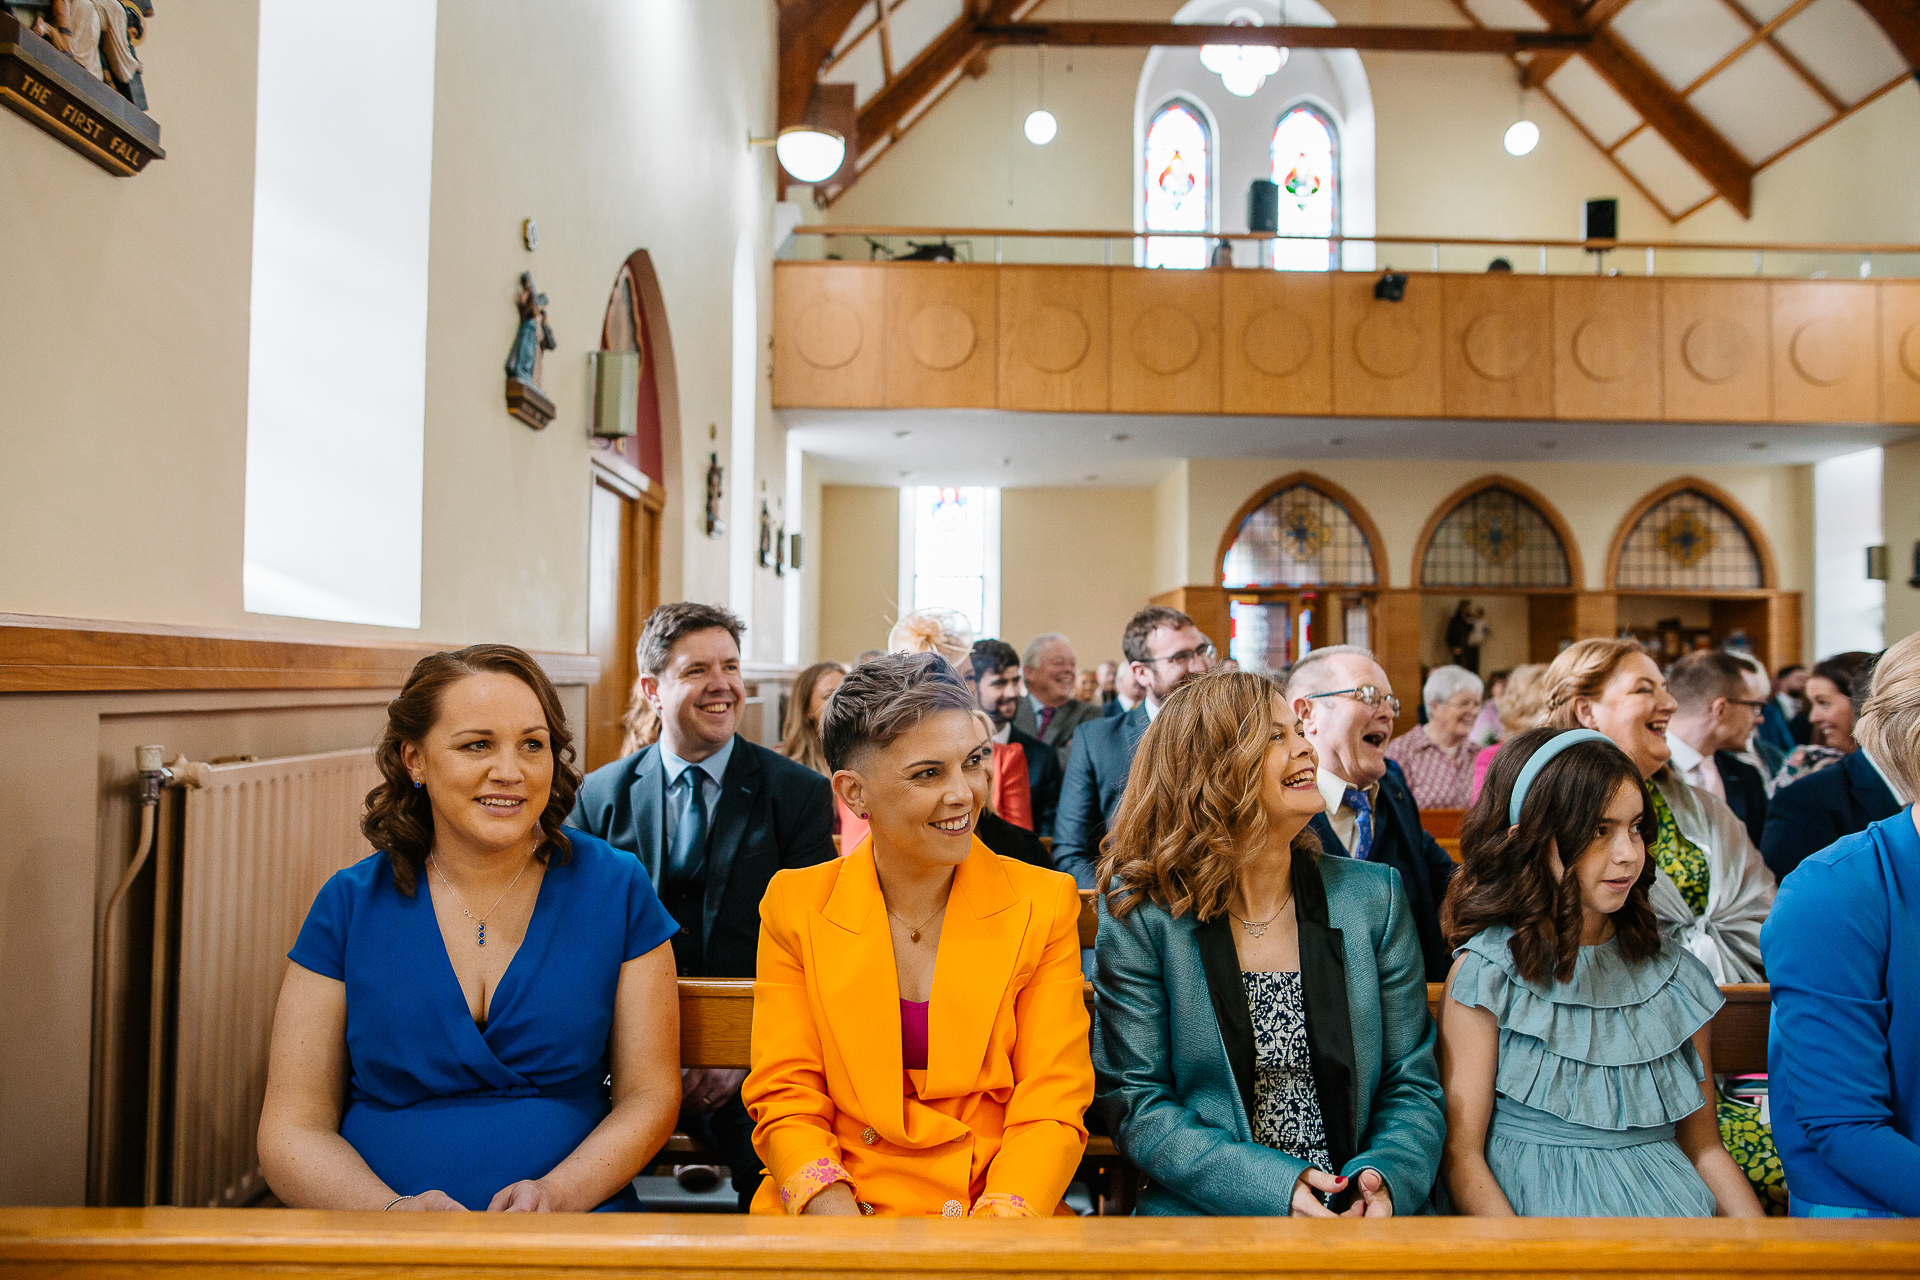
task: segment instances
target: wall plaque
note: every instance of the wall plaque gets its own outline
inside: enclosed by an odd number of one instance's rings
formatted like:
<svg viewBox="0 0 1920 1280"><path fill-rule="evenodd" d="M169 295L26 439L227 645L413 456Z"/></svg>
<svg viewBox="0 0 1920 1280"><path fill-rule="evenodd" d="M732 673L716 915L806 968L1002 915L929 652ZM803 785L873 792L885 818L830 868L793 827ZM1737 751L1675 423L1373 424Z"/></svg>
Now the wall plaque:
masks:
<svg viewBox="0 0 1920 1280"><path fill-rule="evenodd" d="M128 99L4 9L0 9L0 103L117 177L137 174L153 159L164 158L158 124L134 106Z"/></svg>

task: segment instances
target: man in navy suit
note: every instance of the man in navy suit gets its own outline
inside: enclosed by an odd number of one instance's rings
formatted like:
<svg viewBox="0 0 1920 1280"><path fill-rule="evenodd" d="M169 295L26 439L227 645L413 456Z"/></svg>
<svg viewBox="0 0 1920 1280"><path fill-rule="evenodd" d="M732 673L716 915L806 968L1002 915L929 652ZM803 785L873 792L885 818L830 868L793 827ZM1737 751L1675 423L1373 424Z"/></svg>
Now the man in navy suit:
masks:
<svg viewBox="0 0 1920 1280"><path fill-rule="evenodd" d="M1162 702L1181 685L1213 669L1217 650L1182 611L1151 605L1132 616L1122 636L1123 655L1145 694L1141 702L1123 716L1102 718L1080 725L1074 736L1055 824L1054 866L1072 875L1083 890L1095 888L1095 872L1103 841L1122 796L1135 751Z"/></svg>
<svg viewBox="0 0 1920 1280"><path fill-rule="evenodd" d="M1021 745L1026 759L1035 835L1052 838L1064 775L1059 752L1013 723L1021 700L1021 659L1009 644L997 639L984 639L974 642L966 671L982 710L988 714L995 727L994 741Z"/></svg>
<svg viewBox="0 0 1920 1280"><path fill-rule="evenodd" d="M1766 822L1768 803L1765 781L1759 770L1735 754L1747 749L1768 703L1753 696L1747 664L1729 653L1704 651L1689 654L1674 663L1667 673L1669 689L1679 707L1665 730L1673 767L1689 784L1724 801L1742 821L1757 848Z"/></svg>
<svg viewBox="0 0 1920 1280"><path fill-rule="evenodd" d="M1386 675L1369 650L1343 644L1311 651L1291 667L1286 696L1317 756L1319 785L1327 809L1310 823L1325 852L1382 863L1397 869L1422 950L1428 982L1444 981L1452 959L1440 933L1439 910L1456 865L1421 826L1418 806L1398 766L1383 755L1400 707Z"/></svg>
<svg viewBox="0 0 1920 1280"><path fill-rule="evenodd" d="M666 908L682 927L671 942L681 977L755 977L761 900L775 872L832 860L832 794L825 778L736 734L745 695L738 642L744 624L724 609L682 601L661 606L648 618L638 645L639 685L660 716L660 741L594 771L582 782L569 823L641 858ZM758 1186L761 1164L751 1144L752 1124L738 1093L747 1072L735 1069L683 1069L683 1125L714 1148L729 1168L743 1212Z"/></svg>

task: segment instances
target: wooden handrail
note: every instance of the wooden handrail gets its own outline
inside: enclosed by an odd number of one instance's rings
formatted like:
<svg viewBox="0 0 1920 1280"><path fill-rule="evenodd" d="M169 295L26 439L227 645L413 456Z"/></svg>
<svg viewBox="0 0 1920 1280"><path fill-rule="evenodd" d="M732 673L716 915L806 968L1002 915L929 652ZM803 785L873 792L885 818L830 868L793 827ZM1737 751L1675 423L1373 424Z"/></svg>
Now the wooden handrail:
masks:
<svg viewBox="0 0 1920 1280"><path fill-rule="evenodd" d="M0 1208L0 1270L8 1274L233 1277L295 1271L308 1278L479 1273L525 1277L736 1274L761 1280L847 1275L870 1278L985 1275L1190 1276L1321 1275L1451 1277L1511 1276L1694 1277L1911 1276L1920 1272L1920 1221L1499 1219L1427 1218L1304 1220L1110 1217L959 1221L711 1215L374 1214L285 1210L79 1209Z"/></svg>
<svg viewBox="0 0 1920 1280"><path fill-rule="evenodd" d="M793 234L815 236L890 236L925 240L935 238L1012 238L1110 240L1181 237L1236 241L1307 240L1322 242L1412 246L1546 248L1598 250L1630 250L1838 254L1920 254L1920 243L1870 243L1592 240L1537 238L1380 235L1340 235L1310 236L1260 232L1111 230L989 227L919 227L864 225L808 224L793 227Z"/></svg>

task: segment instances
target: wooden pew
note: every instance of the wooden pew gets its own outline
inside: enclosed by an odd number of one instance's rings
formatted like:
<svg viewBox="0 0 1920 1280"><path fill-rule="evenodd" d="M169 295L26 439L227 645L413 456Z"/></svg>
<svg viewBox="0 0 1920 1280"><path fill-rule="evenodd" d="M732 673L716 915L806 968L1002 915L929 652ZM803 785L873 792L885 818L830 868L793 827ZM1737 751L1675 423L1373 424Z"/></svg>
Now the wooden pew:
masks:
<svg viewBox="0 0 1920 1280"><path fill-rule="evenodd" d="M1672 1277L1780 1280L1840 1276L1887 1278L1920 1275L1920 1221L1467 1219L1406 1217L1387 1220L1053 1218L1041 1221L753 1217L722 1215L537 1215L332 1213L275 1209L184 1210L0 1208L0 1277L81 1276L128 1280L162 1276L214 1280L280 1275L312 1280L372 1280L425 1275L514 1277L518 1280L640 1276L799 1280L855 1274L865 1280L1042 1276L1313 1277L1401 1277L1448 1280L1493 1276L1612 1280Z"/></svg>

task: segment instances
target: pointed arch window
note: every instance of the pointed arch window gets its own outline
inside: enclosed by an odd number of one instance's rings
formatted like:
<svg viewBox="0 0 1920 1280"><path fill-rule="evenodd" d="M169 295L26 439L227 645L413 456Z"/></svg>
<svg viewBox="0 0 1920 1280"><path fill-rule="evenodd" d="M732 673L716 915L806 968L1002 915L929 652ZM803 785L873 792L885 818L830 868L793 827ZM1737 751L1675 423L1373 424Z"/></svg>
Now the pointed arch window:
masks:
<svg viewBox="0 0 1920 1280"><path fill-rule="evenodd" d="M1340 176L1338 135L1331 119L1318 108L1302 103L1284 112L1271 137L1271 179L1279 186L1278 233L1293 236L1333 236L1339 225ZM1272 265L1283 270L1326 271L1332 268L1334 257L1332 240L1276 240L1273 246Z"/></svg>
<svg viewBox="0 0 1920 1280"><path fill-rule="evenodd" d="M1654 503L1640 516L1621 544L1616 583L1618 589L1692 589L1705 591L1761 589L1766 585L1760 556L1746 526L1723 505L1697 489L1682 489Z"/></svg>
<svg viewBox="0 0 1920 1280"><path fill-rule="evenodd" d="M1228 588L1283 587L1322 585L1375 585L1377 581L1374 553L1367 534L1344 506L1308 483L1297 483L1276 492L1245 518L1222 563L1222 585Z"/></svg>
<svg viewBox="0 0 1920 1280"><path fill-rule="evenodd" d="M1567 588L1573 584L1566 547L1552 523L1531 501L1504 487L1492 486L1478 490L1461 501L1438 523L1422 557L1419 582L1424 587L1501 587L1531 589Z"/></svg>
<svg viewBox="0 0 1920 1280"><path fill-rule="evenodd" d="M1146 129L1142 169L1143 227L1148 231L1208 231L1211 227L1210 212L1212 141L1205 118L1197 106L1177 97L1160 108L1153 116ZM1204 268L1208 262L1208 243L1203 237L1147 237L1144 264L1149 267Z"/></svg>

